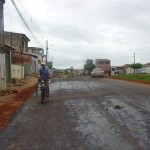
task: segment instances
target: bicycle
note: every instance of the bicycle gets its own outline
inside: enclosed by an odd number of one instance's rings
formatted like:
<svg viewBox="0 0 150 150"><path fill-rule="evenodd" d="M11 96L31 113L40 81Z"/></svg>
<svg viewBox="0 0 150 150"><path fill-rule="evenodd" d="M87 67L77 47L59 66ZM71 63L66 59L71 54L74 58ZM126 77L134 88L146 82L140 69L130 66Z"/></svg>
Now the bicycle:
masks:
<svg viewBox="0 0 150 150"><path fill-rule="evenodd" d="M43 105L44 101L44 100L46 96L46 86L44 81L42 79L41 84L41 88L40 86L41 92L41 102Z"/></svg>
<svg viewBox="0 0 150 150"><path fill-rule="evenodd" d="M49 85L48 88L48 94L47 92L48 95L46 95L46 85L44 80L42 80L40 84L41 98L41 103L43 104L46 97L47 96L49 97ZM36 89L36 96L38 96L38 86Z"/></svg>

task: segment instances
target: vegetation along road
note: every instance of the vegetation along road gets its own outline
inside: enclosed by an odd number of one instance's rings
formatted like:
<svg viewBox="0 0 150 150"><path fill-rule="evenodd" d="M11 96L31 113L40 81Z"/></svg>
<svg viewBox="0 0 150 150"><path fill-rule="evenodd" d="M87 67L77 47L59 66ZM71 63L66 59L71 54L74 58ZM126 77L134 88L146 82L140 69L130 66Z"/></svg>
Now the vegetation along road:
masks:
<svg viewBox="0 0 150 150"><path fill-rule="evenodd" d="M71 77L73 78L59 79L55 79L50 85L50 97L46 100L44 104L41 104L40 97L35 97L34 94L25 103L12 119L9 125L0 134L0 150L29 150L27 149L36 150L149 150L150 148L150 86L142 84L124 81L101 78L93 79L89 77Z"/></svg>

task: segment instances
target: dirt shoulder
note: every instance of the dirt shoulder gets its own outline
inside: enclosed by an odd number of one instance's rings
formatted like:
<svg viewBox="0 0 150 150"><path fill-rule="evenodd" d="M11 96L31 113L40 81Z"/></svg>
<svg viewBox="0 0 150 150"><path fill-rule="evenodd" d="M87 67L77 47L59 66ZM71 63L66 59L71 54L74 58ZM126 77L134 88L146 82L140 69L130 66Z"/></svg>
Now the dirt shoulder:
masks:
<svg viewBox="0 0 150 150"><path fill-rule="evenodd" d="M7 85L7 89L4 93L4 90L0 95L0 130L6 126L12 116L20 107L27 98L31 96L35 89L35 86L37 82L37 78L29 78L29 79L17 81L16 83Z"/></svg>

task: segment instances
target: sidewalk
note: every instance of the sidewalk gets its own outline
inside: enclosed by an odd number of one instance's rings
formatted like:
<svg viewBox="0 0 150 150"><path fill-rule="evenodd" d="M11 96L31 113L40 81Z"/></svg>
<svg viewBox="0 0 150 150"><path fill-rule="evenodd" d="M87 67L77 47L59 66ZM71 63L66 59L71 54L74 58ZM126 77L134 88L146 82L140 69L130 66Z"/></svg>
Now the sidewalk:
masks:
<svg viewBox="0 0 150 150"><path fill-rule="evenodd" d="M33 93L35 89L35 85L37 82L37 78L28 78L30 79L22 80L18 81L17 83L8 85L7 88L6 92L1 93L0 96L0 130L5 127L11 118L13 114L17 111L26 99L30 97Z"/></svg>

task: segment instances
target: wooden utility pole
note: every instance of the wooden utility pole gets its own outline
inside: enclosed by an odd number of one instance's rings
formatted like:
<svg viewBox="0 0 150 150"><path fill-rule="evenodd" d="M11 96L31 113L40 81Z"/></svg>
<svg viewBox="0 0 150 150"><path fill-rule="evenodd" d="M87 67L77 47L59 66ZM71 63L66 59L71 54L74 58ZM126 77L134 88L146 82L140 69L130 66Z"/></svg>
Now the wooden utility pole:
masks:
<svg viewBox="0 0 150 150"><path fill-rule="evenodd" d="M5 0L0 0L0 53L3 53L4 43L4 21L3 10L3 6L5 2Z"/></svg>
<svg viewBox="0 0 150 150"><path fill-rule="evenodd" d="M135 63L135 51L134 53L134 65Z"/></svg>
<svg viewBox="0 0 150 150"><path fill-rule="evenodd" d="M135 51L134 53L134 66L135 64ZM134 69L134 75L135 73L135 67Z"/></svg>

